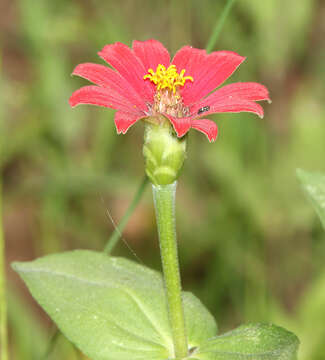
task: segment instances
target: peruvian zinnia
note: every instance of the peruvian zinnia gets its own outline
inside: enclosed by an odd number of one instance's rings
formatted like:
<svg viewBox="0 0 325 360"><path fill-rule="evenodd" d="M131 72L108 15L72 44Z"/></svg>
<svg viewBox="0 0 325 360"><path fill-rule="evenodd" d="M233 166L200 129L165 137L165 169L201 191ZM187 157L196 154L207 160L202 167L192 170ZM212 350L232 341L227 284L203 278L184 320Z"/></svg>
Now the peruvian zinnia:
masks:
<svg viewBox="0 0 325 360"><path fill-rule="evenodd" d="M233 112L252 112L263 118L263 109L256 101L269 100L268 90L263 85L252 82L242 82L229 84L216 90L237 68L246 58L230 51L218 51L207 54L205 50L197 49L190 46L184 46L175 55L171 63L169 52L158 40L148 40L146 41L134 41L131 48L119 42L105 46L98 55L113 68L97 64L89 63L79 64L72 73L90 81L96 85L82 87L73 93L69 102L73 107L79 104L92 104L111 108L116 110L115 121L117 132L125 134L130 127L139 120L159 123L169 119L178 137L182 137L192 128L206 134L210 142L216 139L218 131L217 125L211 120L204 118L208 115L216 113Z"/></svg>

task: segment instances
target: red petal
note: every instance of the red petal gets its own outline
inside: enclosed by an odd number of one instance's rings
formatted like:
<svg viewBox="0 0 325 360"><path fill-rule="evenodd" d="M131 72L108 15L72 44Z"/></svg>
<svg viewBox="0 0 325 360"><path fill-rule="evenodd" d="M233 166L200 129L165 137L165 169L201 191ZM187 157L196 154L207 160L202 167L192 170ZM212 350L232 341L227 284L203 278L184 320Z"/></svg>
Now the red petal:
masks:
<svg viewBox="0 0 325 360"><path fill-rule="evenodd" d="M157 40L152 39L145 41L133 41L133 49L135 54L141 61L146 71L147 71L151 68L155 71L158 65L158 64L162 64L167 68L170 63L170 56L168 50Z"/></svg>
<svg viewBox="0 0 325 360"><path fill-rule="evenodd" d="M171 122L173 126L178 137L184 136L190 129L190 128L194 128L199 131L207 135L210 142L215 141L218 133L218 129L216 124L212 121L207 119L195 119L194 121L192 117L176 118L166 114L164 114Z"/></svg>
<svg viewBox="0 0 325 360"><path fill-rule="evenodd" d="M125 111L126 112L140 114L141 112L137 111L135 107L123 98L117 93L112 90L96 86L86 86L79 89L72 94L69 100L69 104L73 107L82 104L91 104Z"/></svg>
<svg viewBox="0 0 325 360"><path fill-rule="evenodd" d="M207 119L197 119L192 121L192 128L194 128L199 131L205 134L208 138L210 142L211 142L215 141L218 133L218 128L216 124L212 121Z"/></svg>
<svg viewBox="0 0 325 360"><path fill-rule="evenodd" d="M266 100L270 101L269 95L268 91L266 87L260 84L252 82L242 83L241 82L227 85L217 90L213 93L193 106L191 110L196 113L201 107L210 106L214 103L224 101L228 99L235 98L246 100L257 101Z"/></svg>
<svg viewBox="0 0 325 360"><path fill-rule="evenodd" d="M139 120L145 116L140 116L136 115L127 113L121 111L117 111L115 114L114 120L118 134L122 133L125 134L132 125Z"/></svg>
<svg viewBox="0 0 325 360"><path fill-rule="evenodd" d="M171 122L178 137L181 137L186 134L191 127L191 122L192 122L190 117L180 118L176 118L170 115L166 114L164 114Z"/></svg>
<svg viewBox="0 0 325 360"><path fill-rule="evenodd" d="M230 112L234 113L243 112L251 112L256 114L263 119L264 113L263 108L258 104L253 101L243 99L233 98L227 98L210 105L210 109L207 111L202 113L202 116L205 116L209 114L218 113ZM192 115L193 117L198 115Z"/></svg>
<svg viewBox="0 0 325 360"><path fill-rule="evenodd" d="M194 80L193 82L187 81L181 90L181 94L185 105L189 105L198 101L224 82L236 69L244 60L245 58L233 52L227 51L217 51L207 55L206 51L185 46L178 51L173 59L172 63L176 65L178 72L185 68L186 72L185 75L193 76Z"/></svg>
<svg viewBox="0 0 325 360"><path fill-rule="evenodd" d="M97 64L89 63L85 63L83 64L79 64L74 70L72 74L77 75L86 79L100 86L112 89L114 91L120 94L124 99L137 106L137 108L146 111L147 107L145 103L135 91L129 85L125 79L120 76L117 72L105 66Z"/></svg>
<svg viewBox="0 0 325 360"><path fill-rule="evenodd" d="M267 88L263 85L258 83L252 82L237 82L239 83L234 83L224 86L213 93L209 97L215 96L215 100L218 97L235 96L243 99L255 101L270 100L269 95Z"/></svg>
<svg viewBox="0 0 325 360"><path fill-rule="evenodd" d="M147 83L143 78L147 71L140 60L129 47L124 44L120 43L116 43L114 44L106 45L98 54L108 63L117 70L120 74L133 88L145 101L152 102L154 93L154 88Z"/></svg>

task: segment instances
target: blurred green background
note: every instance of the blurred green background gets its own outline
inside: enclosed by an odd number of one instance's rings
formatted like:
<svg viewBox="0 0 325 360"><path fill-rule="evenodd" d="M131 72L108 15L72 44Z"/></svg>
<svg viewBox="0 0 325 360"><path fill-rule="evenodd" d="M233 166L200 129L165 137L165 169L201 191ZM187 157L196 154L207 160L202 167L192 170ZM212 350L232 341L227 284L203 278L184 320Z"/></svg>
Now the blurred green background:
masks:
<svg viewBox="0 0 325 360"><path fill-rule="evenodd" d="M211 145L201 133L190 132L188 158L179 182L177 212L179 247L184 289L193 291L217 318L221 333L243 322L258 321L273 322L295 332L301 339L300 360L324 360L325 353L325 236L317 217L301 191L294 171L298 167L313 171L325 171L325 2L321 0L237 0L214 48L235 51L248 58L229 81L258 81L270 89L272 105L264 104L266 118L262 120L251 114L229 114L214 116L220 130L217 142ZM4 217L7 253L10 339L11 357L16 360L54 359L81 359L82 355L61 335L54 337L55 327L35 303L9 265L12 260L30 260L41 255L78 248L102 250L114 228L106 212L118 223L142 180L144 170L142 152L143 124L137 124L124 136L117 136L113 122L114 111L96 107L82 106L72 110L67 103L72 92L88 82L70 76L75 65L84 62L103 63L96 54L105 44L120 41L130 45L132 40L159 39L173 52L186 43L204 49L226 2L213 0L146 1L52 0L2 0L0 6L0 53L1 63L0 102L1 170L4 187ZM151 192L149 186L124 233L124 239L146 265L160 269L159 255ZM136 259L124 243L120 242L113 254Z"/></svg>

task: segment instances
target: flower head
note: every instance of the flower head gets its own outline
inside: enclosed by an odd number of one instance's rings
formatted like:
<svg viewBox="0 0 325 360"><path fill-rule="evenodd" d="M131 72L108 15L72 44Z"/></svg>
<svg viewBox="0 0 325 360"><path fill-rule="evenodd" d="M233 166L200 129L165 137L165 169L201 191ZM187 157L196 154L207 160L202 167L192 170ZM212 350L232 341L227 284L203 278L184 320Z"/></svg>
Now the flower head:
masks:
<svg viewBox="0 0 325 360"><path fill-rule="evenodd" d="M76 67L72 74L80 76L96 84L83 87L73 93L69 101L73 107L79 104L92 104L116 109L115 120L117 132L125 134L131 125L141 119L150 122L162 123L168 119L171 123L178 137L183 137L191 127L207 135L209 141L215 141L218 132L217 125L211 120L205 118L208 114L228 112L251 112L263 117L263 109L256 101L269 100L268 91L263 85L251 82L247 83L235 83L227 85L216 90L237 68L245 58L233 52L227 51L218 51L208 54L203 50L185 46L178 51L171 62L169 53L158 40L134 41L132 48L120 43L106 45L98 55L113 67L89 63L81 64Z"/></svg>

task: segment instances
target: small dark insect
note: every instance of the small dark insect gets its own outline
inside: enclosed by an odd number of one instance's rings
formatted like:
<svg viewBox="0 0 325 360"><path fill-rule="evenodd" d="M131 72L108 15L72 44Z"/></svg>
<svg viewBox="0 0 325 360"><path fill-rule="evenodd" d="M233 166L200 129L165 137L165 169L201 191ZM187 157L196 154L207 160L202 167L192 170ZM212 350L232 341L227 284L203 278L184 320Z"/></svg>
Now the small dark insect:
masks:
<svg viewBox="0 0 325 360"><path fill-rule="evenodd" d="M205 106L203 107L198 110L198 114L200 114L209 110L210 108L210 106Z"/></svg>

